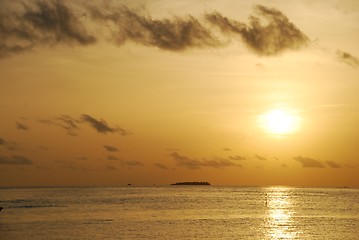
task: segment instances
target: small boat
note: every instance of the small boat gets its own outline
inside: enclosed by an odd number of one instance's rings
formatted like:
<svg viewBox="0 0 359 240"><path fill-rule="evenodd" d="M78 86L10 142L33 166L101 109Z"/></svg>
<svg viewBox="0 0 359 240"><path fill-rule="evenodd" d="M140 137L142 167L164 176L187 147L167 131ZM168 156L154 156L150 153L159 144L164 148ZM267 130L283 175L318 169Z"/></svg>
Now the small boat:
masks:
<svg viewBox="0 0 359 240"><path fill-rule="evenodd" d="M0 207L0 213L3 209L3 207Z"/></svg>

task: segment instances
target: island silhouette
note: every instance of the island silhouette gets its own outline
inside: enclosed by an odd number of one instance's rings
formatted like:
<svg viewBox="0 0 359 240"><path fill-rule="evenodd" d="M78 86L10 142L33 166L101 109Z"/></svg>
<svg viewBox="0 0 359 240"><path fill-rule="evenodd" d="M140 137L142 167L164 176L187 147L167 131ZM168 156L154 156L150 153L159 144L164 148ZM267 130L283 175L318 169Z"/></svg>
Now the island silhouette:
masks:
<svg viewBox="0 0 359 240"><path fill-rule="evenodd" d="M210 183L208 182L178 182L171 184L172 185L210 185Z"/></svg>

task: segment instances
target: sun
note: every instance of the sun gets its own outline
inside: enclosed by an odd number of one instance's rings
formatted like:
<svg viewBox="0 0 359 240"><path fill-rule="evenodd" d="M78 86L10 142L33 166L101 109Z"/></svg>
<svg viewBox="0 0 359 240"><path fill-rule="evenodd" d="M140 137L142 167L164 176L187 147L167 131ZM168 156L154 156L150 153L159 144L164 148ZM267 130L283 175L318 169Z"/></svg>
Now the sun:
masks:
<svg viewBox="0 0 359 240"><path fill-rule="evenodd" d="M289 110L279 109L274 109L267 112L260 116L260 120L261 124L265 131L271 134L278 135L287 135L293 133L298 130L299 126L299 117L290 111Z"/></svg>

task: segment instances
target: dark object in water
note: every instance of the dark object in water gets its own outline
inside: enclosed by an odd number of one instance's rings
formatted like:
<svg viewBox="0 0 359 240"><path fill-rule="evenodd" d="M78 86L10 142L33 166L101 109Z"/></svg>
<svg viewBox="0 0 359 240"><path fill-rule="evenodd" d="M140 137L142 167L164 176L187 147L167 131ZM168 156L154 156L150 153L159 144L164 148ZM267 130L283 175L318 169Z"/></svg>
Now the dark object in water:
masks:
<svg viewBox="0 0 359 240"><path fill-rule="evenodd" d="M208 182L179 182L175 183L170 185L210 185L210 183Z"/></svg>
<svg viewBox="0 0 359 240"><path fill-rule="evenodd" d="M3 209L3 207L0 207L0 213Z"/></svg>

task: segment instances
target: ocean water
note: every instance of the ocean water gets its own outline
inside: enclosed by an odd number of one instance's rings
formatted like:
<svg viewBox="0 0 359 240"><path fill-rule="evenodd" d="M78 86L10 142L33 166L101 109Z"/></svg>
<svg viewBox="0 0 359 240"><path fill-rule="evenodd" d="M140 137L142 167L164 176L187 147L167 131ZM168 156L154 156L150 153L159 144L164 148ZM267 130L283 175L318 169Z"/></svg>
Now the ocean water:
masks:
<svg viewBox="0 0 359 240"><path fill-rule="evenodd" d="M0 240L20 240L33 239L37 240L70 239L82 240L95 239L279 239L359 239L359 189L304 188L278 187L227 187L205 186L176 186L136 187L128 186L115 188L39 188L17 189L0 189L0 206L5 207L0 214Z"/></svg>

